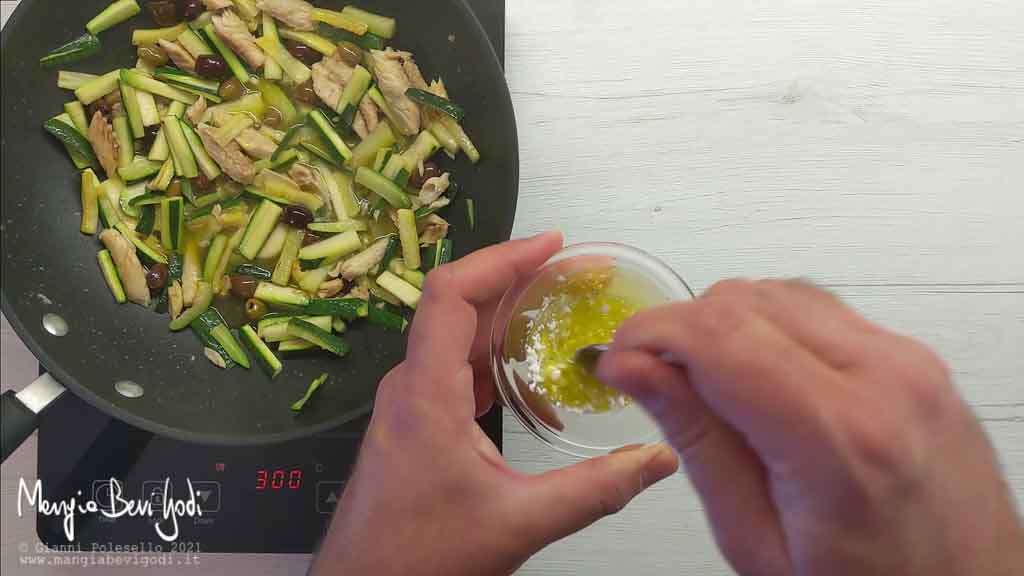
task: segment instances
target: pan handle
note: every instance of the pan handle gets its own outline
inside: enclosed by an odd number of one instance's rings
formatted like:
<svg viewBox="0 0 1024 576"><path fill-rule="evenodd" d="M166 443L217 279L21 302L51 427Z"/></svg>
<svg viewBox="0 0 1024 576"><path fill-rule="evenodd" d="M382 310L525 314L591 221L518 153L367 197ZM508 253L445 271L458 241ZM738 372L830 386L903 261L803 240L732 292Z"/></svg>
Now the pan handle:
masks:
<svg viewBox="0 0 1024 576"><path fill-rule="evenodd" d="M16 394L12 389L2 393L2 413L0 413L0 451L2 451L1 463L24 442L37 428L39 414L65 391L64 387L48 374L44 374Z"/></svg>

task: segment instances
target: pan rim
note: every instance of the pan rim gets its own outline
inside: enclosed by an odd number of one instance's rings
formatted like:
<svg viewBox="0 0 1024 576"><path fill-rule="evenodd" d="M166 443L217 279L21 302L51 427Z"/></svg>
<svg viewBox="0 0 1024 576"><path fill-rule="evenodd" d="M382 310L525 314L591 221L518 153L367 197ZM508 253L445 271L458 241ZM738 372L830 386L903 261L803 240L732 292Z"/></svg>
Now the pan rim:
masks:
<svg viewBox="0 0 1024 576"><path fill-rule="evenodd" d="M134 412L106 400L82 384L57 363L26 327L11 303L4 283L0 282L0 309L16 334L33 355L41 367L49 373L71 393L103 413L145 431L172 439L192 443L216 446L256 446L282 443L334 430L372 411L373 400L325 421L282 432L235 435L194 431L166 425L154 420L139 416ZM499 84L500 96L508 102L512 117L510 137L512 154L511 163L513 179L512 217L505 230L500 230L499 237L510 238L518 202L520 167L520 156L517 121L509 87L506 80ZM466 17L471 28L477 32L476 36L483 39L483 54L504 76L504 66L486 32L476 15L464 0L448 0ZM0 51L6 49L11 30L17 27L27 8L40 0L21 0L0 33ZM40 417L45 419L45 409Z"/></svg>

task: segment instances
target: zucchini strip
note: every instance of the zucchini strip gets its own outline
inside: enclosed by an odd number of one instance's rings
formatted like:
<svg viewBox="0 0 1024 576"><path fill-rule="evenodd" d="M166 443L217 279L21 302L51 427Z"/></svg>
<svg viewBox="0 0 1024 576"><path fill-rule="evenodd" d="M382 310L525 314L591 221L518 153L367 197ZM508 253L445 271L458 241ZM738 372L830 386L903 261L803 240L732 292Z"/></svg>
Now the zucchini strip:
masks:
<svg viewBox="0 0 1024 576"><path fill-rule="evenodd" d="M353 34L361 36L370 31L367 23L359 21L350 15L325 9L318 8L314 8L312 12L312 17L314 21L321 22L335 28L353 33Z"/></svg>
<svg viewBox="0 0 1024 576"><path fill-rule="evenodd" d="M419 269L421 264L421 259L415 213L409 209L399 209L397 212L399 235L402 248L403 259L406 267L410 269Z"/></svg>
<svg viewBox="0 0 1024 576"><path fill-rule="evenodd" d="M137 15L141 10L136 0L117 0L111 4L86 24L86 29L92 34L98 34Z"/></svg>
<svg viewBox="0 0 1024 576"><path fill-rule="evenodd" d="M75 95L83 104L87 106L93 102L117 90L121 72L119 68L83 84L75 90Z"/></svg>
<svg viewBox="0 0 1024 576"><path fill-rule="evenodd" d="M170 41L174 41L184 32L188 29L187 24L183 22L179 24L171 27L155 29L137 29L132 31L131 42L133 46L151 45L156 44L159 39Z"/></svg>
<svg viewBox="0 0 1024 576"><path fill-rule="evenodd" d="M298 253L301 248L305 233L304 229L290 228L287 233L280 255L272 275L271 282L276 285L282 286L286 286L290 279L293 265L298 259Z"/></svg>
<svg viewBox="0 0 1024 576"><path fill-rule="evenodd" d="M241 61L231 48L224 43L217 34L211 22L203 27L204 33L214 48L224 59L227 63L234 76L244 85L248 83L250 79L249 73Z"/></svg>
<svg viewBox="0 0 1024 576"><path fill-rule="evenodd" d="M100 251L97 255L98 262L105 280L113 296L118 304L124 304L127 300L125 292L111 255L109 251L105 249Z"/></svg>
<svg viewBox="0 0 1024 576"><path fill-rule="evenodd" d="M97 176L92 169L87 169L81 172L81 189L82 215L80 227L80 232L87 234L96 234L98 227L99 212L98 203L98 189L99 184Z"/></svg>
<svg viewBox="0 0 1024 576"><path fill-rule="evenodd" d="M264 35L256 40L256 44L272 59L283 69L284 73L288 76L297 84L301 84L310 79L312 73L310 68L290 54L280 42L269 36Z"/></svg>
<svg viewBox="0 0 1024 576"><path fill-rule="evenodd" d="M101 45L100 40L93 33L87 33L53 50L45 56L41 58L39 62L41 66L49 67L76 62L89 57L99 52Z"/></svg>
<svg viewBox="0 0 1024 576"><path fill-rule="evenodd" d="M360 22L367 26L367 31L386 39L390 39L395 35L396 29L396 20L390 17L386 17L363 10L351 5L343 8L341 14L355 21ZM351 32L359 33L356 29Z"/></svg>
<svg viewBox="0 0 1024 576"><path fill-rule="evenodd" d="M328 373L323 373L315 379L314 379L302 397L291 405L291 410L295 412L301 412L305 406L313 396L314 392L321 387L328 377Z"/></svg>
<svg viewBox="0 0 1024 576"><path fill-rule="evenodd" d="M58 86L59 88L73 91L90 81L97 79L99 75L63 70L58 71Z"/></svg>
<svg viewBox="0 0 1024 576"><path fill-rule="evenodd" d="M460 106L447 99L417 88L408 88L405 94L412 100L418 103L429 107L448 115L456 121L461 122L465 115L465 110Z"/></svg>
<svg viewBox="0 0 1024 576"><path fill-rule="evenodd" d="M187 326L209 308L212 302L214 293L212 285L208 282L204 281L199 281L195 297L191 307L170 323L169 329L173 331L181 330Z"/></svg>
<svg viewBox="0 0 1024 576"><path fill-rule="evenodd" d="M271 37L276 42L280 43L280 39L276 23L273 17L265 11L262 15L262 35ZM279 64L273 59L268 59L264 64L263 75L265 80L281 80L283 77L283 71Z"/></svg>

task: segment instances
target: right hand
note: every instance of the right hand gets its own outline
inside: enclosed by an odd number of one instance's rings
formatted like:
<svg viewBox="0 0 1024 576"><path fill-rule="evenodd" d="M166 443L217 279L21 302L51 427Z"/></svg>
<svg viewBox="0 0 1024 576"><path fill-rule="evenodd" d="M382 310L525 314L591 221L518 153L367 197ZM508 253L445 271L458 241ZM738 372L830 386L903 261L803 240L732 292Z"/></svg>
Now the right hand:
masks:
<svg viewBox="0 0 1024 576"><path fill-rule="evenodd" d="M682 456L688 475L704 504L718 544L734 568L743 575L827 574L838 575L1024 575L1024 532L993 450L976 418L957 394L944 363L926 346L870 323L829 294L800 281L721 282L697 300L642 312L622 325L597 369L602 380L632 395L658 420L667 438Z"/></svg>

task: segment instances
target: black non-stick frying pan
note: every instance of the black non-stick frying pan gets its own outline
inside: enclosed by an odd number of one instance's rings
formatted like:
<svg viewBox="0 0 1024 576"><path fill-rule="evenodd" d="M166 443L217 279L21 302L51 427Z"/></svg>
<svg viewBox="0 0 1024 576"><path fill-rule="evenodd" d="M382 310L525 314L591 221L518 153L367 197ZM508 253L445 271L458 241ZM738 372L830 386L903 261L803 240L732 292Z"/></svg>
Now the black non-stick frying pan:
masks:
<svg viewBox="0 0 1024 576"><path fill-rule="evenodd" d="M50 374L18 394L3 395L3 457L34 429L36 412L65 387L100 410L148 431L188 441L233 445L283 441L333 428L370 411L378 380L405 355L405 336L358 324L346 336L354 351L344 359L318 354L286 359L283 372L273 382L256 368L222 371L203 358L201 346L190 331L169 333L167 317L131 304L115 304L96 264L97 239L80 234L79 176L62 147L41 129L43 122L59 113L74 94L56 87L56 71L39 68L38 57L82 33L86 22L108 4L107 0L64 2L23 0L2 32L2 301L2 309L10 323ZM414 53L427 78L443 77L453 98L466 108L465 126L484 157L476 167L462 157L450 168L465 193L476 200L476 227L468 229L461 200L447 209L457 256L508 238L513 224L518 184L518 149L515 120L508 89L498 60L478 21L462 0L358 0L361 7L398 18L398 33L391 44ZM66 68L95 74L134 65L136 55L130 44L131 29L156 27L144 13L100 35L104 47L99 55ZM300 415L293 414L288 407L320 372L329 372L330 380ZM136 382L144 391L141 397L127 398L114 389L118 381ZM338 9L346 3L336 0L316 0L318 6ZM62 318L68 333L59 337L52 333Z"/></svg>

